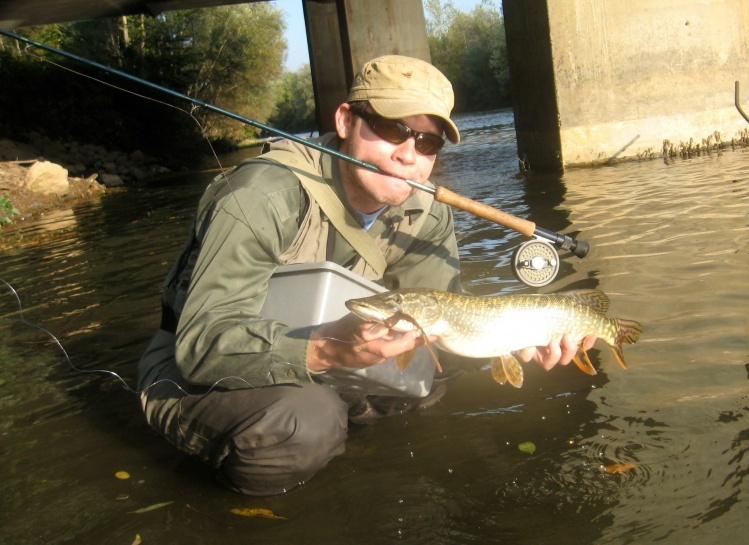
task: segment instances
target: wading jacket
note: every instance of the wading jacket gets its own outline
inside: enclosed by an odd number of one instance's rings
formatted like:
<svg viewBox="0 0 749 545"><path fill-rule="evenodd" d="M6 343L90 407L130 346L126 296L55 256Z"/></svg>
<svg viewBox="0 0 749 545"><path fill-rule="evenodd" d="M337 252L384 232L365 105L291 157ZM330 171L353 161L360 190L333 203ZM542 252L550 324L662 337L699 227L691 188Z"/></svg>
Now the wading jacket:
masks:
<svg viewBox="0 0 749 545"><path fill-rule="evenodd" d="M389 289L404 287L424 287L460 292L460 268L451 210L427 193L418 192L399 207L390 207L381 214L367 232L382 250L388 266L379 280L352 247L330 224L312 196L304 188L299 177L283 164L260 157L244 161L227 175L220 175L209 185L201 199L188 242L165 281L163 297L164 317L161 328L175 332L174 361L182 377L191 384L208 386L225 377L241 377L236 387L311 381L312 377L306 365L307 346L314 327L292 328L278 321L263 319L260 315L268 287L268 281L279 265L329 260L379 282ZM271 147L295 153L325 178L356 221L361 222L361 216L347 205L338 174L338 159L289 141L281 141ZM338 142L333 134L317 140L326 147L337 149Z"/></svg>

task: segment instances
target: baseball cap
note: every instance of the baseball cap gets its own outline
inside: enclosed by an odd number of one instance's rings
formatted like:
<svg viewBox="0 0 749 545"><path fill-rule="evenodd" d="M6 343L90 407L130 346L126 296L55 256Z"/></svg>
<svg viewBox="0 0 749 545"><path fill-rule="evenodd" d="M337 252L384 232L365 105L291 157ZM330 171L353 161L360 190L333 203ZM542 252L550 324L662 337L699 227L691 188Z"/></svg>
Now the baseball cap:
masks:
<svg viewBox="0 0 749 545"><path fill-rule="evenodd" d="M373 110L380 116L391 119L400 119L406 117L420 115L432 115L443 119L446 137L453 143L459 142L460 136L458 129L449 116L454 104L454 96L451 83L439 70L429 63L415 58L396 55L386 55L374 59L366 63L355 77L347 101L368 101Z"/></svg>

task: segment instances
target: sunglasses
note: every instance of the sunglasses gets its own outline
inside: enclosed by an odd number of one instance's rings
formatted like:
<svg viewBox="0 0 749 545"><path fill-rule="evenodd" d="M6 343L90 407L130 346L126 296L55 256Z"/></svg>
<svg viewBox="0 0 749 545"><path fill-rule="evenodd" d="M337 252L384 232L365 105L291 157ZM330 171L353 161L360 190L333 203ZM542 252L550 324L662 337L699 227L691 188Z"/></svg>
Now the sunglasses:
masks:
<svg viewBox="0 0 749 545"><path fill-rule="evenodd" d="M444 139L434 134L416 131L399 121L385 118L373 113L364 112L354 114L363 119L377 136L390 143L395 144L400 144L412 137L415 139L415 148L418 153L425 155L435 155L441 150L445 143Z"/></svg>

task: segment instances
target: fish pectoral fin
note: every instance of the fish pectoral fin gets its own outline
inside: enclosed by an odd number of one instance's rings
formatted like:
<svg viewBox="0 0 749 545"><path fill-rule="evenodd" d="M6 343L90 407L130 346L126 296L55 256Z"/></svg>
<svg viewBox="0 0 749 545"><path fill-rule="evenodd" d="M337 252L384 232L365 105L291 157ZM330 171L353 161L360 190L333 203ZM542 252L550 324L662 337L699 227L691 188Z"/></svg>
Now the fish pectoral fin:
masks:
<svg viewBox="0 0 749 545"><path fill-rule="evenodd" d="M425 332L421 330L425 343L435 363L438 372L441 373L443 372L442 368L436 353L431 342Z"/></svg>
<svg viewBox="0 0 749 545"><path fill-rule="evenodd" d="M490 361L493 379L500 384L504 384L508 382L513 386L517 388L522 387L523 381L523 372L522 367L518 359L514 356L509 354L493 358Z"/></svg>
<svg viewBox="0 0 749 545"><path fill-rule="evenodd" d="M578 367L580 369L587 374L592 375L596 375L597 371L591 362L583 346L585 341L583 340L581 344L578 352L573 359L573 361Z"/></svg>
<svg viewBox="0 0 749 545"><path fill-rule="evenodd" d="M401 371L405 371L405 370L413 359L417 349L411 349L411 350L404 352L400 354L395 357L396 364Z"/></svg>
<svg viewBox="0 0 749 545"><path fill-rule="evenodd" d="M435 351L432 345L428 335L417 321L410 316L402 312L398 312L395 316L398 316L399 319L403 319L414 325L421 335L435 363L438 372L442 373L443 371Z"/></svg>

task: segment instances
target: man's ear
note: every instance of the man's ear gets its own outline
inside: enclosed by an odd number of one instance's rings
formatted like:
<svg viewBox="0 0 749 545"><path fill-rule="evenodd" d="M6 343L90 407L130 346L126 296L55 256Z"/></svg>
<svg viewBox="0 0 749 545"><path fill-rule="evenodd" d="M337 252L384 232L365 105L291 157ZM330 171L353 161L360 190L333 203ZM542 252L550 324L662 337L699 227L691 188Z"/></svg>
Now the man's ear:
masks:
<svg viewBox="0 0 749 545"><path fill-rule="evenodd" d="M339 139L344 140L349 138L352 130L353 120L354 116L348 103L342 103L335 112L335 121L336 131Z"/></svg>

